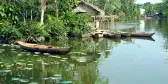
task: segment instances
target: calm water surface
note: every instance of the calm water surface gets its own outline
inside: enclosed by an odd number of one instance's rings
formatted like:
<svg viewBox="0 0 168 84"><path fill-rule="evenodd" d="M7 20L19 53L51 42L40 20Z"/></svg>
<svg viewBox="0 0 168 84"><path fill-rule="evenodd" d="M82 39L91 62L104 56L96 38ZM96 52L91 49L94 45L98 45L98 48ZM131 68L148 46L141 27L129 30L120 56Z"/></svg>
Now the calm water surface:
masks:
<svg viewBox="0 0 168 84"><path fill-rule="evenodd" d="M119 29L117 30L130 31L136 31L155 32L156 34L151 38L134 38L112 39L91 39L87 38L83 39L74 39L58 41L52 41L44 43L45 44L64 46L73 46L72 52L66 55L50 55L46 53L40 54L37 52L33 53L22 50L16 46L13 45L3 44L0 45L0 84L56 84L53 82L62 82L62 84L168 84L168 49L168 24L166 20L149 20L147 21L141 20L139 26L136 27L137 23L129 22L125 23L113 24L107 23L104 27L114 30Z"/></svg>

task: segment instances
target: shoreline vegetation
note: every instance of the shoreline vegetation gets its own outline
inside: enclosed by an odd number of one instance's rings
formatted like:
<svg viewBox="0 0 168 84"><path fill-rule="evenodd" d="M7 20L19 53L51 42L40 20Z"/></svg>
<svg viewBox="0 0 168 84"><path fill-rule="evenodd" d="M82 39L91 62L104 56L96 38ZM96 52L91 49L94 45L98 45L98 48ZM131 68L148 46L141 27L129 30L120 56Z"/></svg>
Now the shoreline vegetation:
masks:
<svg viewBox="0 0 168 84"><path fill-rule="evenodd" d="M55 0L58 2L54 2L50 0L49 1L45 0L41 0L41 2L38 1L40 0L28 0L30 1L22 0L17 1L13 0L9 0L11 1L2 0L5 2L0 2L0 28L0 34L1 40L8 41L6 42L21 39L25 41L34 43L39 42L46 40L53 39L59 40L60 39L66 39L69 37L74 37L84 33L87 33L89 30L88 18L91 15L87 14L77 14L72 11L72 7L75 6L75 2L74 2L70 0L69 1Z"/></svg>
<svg viewBox="0 0 168 84"><path fill-rule="evenodd" d="M0 35L1 39L0 40L8 42L12 42L16 40L22 40L28 42L34 43L41 42L41 41L53 39L58 40L63 39L67 39L70 37L78 37L88 33L91 32L91 27L89 21L92 15L87 13L81 13L77 14L73 11L73 7L77 6L77 3L81 0L65 0L67 1L59 0L27 0L4 0L0 1ZM142 5L137 4L136 5L134 0L130 2L126 0L116 1L118 2L112 3L111 0L109 2L109 3L104 1L102 2L98 0L98 2L94 3L94 0L86 0L90 3L93 4L106 12L107 15L118 15L123 17L124 19L122 20L128 20L139 19L140 17L140 9ZM146 5L143 7L150 8L150 6ZM99 2L104 3L104 5L100 4ZM152 10L147 10L149 11L145 13L147 13ZM151 12L150 15L152 14ZM145 14L148 15L150 14Z"/></svg>

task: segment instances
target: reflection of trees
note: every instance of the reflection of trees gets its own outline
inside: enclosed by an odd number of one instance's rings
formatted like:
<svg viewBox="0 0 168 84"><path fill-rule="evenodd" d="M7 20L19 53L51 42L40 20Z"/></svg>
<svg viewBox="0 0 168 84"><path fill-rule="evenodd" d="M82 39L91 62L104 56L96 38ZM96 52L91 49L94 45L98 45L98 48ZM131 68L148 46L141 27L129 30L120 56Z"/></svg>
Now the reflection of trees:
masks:
<svg viewBox="0 0 168 84"><path fill-rule="evenodd" d="M168 46L168 30L167 26L168 24L166 19L155 19L153 20L146 20L145 23L145 30L150 31L148 30L154 29L155 31L156 32L160 34L162 36L164 36L162 37L166 39L166 40L164 44L166 44L164 46L167 50L168 48L167 44Z"/></svg>
<svg viewBox="0 0 168 84"><path fill-rule="evenodd" d="M71 60L69 59L62 61L62 58L57 58L49 56L50 57L38 56L31 56L34 54L32 54L29 56L28 57L25 53L21 56L19 56L17 55L22 52L17 51L15 54L9 51L5 51L3 54L5 55L1 61L4 61L6 64L13 65L11 64L15 65L11 67L12 73L11 77L23 79L25 79L29 80L29 82L35 81L40 83L42 78L49 78L45 80L47 81L47 80L49 81L51 76L52 77L55 74L61 74L63 80L68 80L73 81L77 84L83 83L84 84L94 84L97 80L101 80L101 78L99 78L98 71L98 62L94 62L86 63L85 65L81 65L77 63L71 62ZM28 69L28 66L26 65L31 65L32 63L33 67ZM9 80L3 80L6 81L13 82L12 79L7 79ZM14 82L16 83L11 83L14 84L18 84L18 82ZM64 56L62 57L66 57L68 56ZM8 50L10 50L9 48ZM94 52L93 53L94 55Z"/></svg>
<svg viewBox="0 0 168 84"><path fill-rule="evenodd" d="M67 40L60 42L53 41L45 44L55 45L64 46L73 46L73 52L81 52L87 54L85 55L77 55L75 56L71 54L64 55L58 56L48 55L50 56L39 55L33 56L35 55L28 52L20 51L20 49L16 49L15 52L11 51L11 47L4 47L0 46L2 48L6 50L0 56L3 60L0 60L6 64L10 65L14 65L16 66L12 66L8 69L12 70L12 75L9 77L13 77L17 78L19 77L22 79L28 79L30 83L31 82L35 81L36 82L41 83L42 79L44 79L47 81L51 80L50 76L51 77L52 77L56 74L60 74L63 80L69 80L74 82L74 84L81 84L79 83L86 84L108 84L108 80L103 78L99 75L98 66L104 56L107 58L111 53L112 52L107 50L111 50L121 42L121 40L119 39L95 39L90 38L86 39L75 39ZM75 60L80 58L86 58L84 59L87 60L82 62ZM5 81L13 82L9 79ZM18 76L18 75L22 75L23 76ZM75 57L75 59L73 58L71 57ZM64 59L62 58L66 58L66 60ZM12 84L16 84L18 83L14 83ZM101 58L100 60L98 59Z"/></svg>

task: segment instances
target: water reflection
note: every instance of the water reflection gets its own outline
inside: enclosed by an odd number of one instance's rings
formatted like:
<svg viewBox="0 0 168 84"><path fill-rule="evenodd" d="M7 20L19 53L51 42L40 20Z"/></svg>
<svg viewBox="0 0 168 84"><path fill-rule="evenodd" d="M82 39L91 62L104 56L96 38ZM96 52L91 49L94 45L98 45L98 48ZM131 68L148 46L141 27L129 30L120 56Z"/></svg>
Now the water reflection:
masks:
<svg viewBox="0 0 168 84"><path fill-rule="evenodd" d="M153 79L157 79L164 82L161 84L166 84L167 70L166 66L167 61L168 41L168 29L166 28L168 24L165 20L147 20L145 21L139 21L142 23L136 27L131 27L138 23L133 24L132 22L128 22L122 27L126 28L119 28L119 30L128 31L132 32L133 31L138 31L155 32L156 34L151 38L131 38L111 39L99 38L101 39L85 38L84 39L74 38L66 39L58 41L52 41L41 43L43 44L59 46L72 46L73 48L72 52L66 55L59 55L41 54L37 52L32 53L21 49L17 46L5 44L0 44L0 83L5 84L49 84L61 82L64 84L124 84L145 84L143 83L150 84L155 84L158 82ZM117 23L114 25L108 22L108 27L112 29L113 27L118 29L118 24L122 25L125 23ZM107 24L102 24L101 27L107 27ZM135 81L140 79L145 82L139 81L140 82ZM159 76L161 78L156 78ZM148 76L145 74L149 74Z"/></svg>
<svg viewBox="0 0 168 84"><path fill-rule="evenodd" d="M99 77L98 70L99 59L102 54L98 54L103 50L100 45L105 42L103 40L83 39L79 39L71 38L73 39L64 42L54 41L44 44L48 44L64 46L70 45L73 46L74 50L69 54L65 55L59 55L61 56L55 55L49 55L41 54L37 52L32 53L21 49L16 47L15 48L10 46L10 45L7 46L3 44L0 46L1 48L1 52L0 56L1 60L1 69L0 73L4 73L1 76L1 81L5 84L20 84L18 83L25 84L31 83L50 84L56 82L63 82L69 84L73 81L73 84L95 84L96 82L100 82L107 81ZM55 77L55 75L59 75L60 79L57 77Z"/></svg>

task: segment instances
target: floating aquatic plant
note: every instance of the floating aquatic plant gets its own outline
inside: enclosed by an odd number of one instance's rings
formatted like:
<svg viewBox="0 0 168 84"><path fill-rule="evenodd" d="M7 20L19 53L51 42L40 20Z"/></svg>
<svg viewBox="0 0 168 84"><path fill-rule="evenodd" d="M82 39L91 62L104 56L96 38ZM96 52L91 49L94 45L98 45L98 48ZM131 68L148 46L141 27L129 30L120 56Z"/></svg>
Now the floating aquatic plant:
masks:
<svg viewBox="0 0 168 84"><path fill-rule="evenodd" d="M33 52L36 54L40 54L40 52Z"/></svg>
<svg viewBox="0 0 168 84"><path fill-rule="evenodd" d="M26 83L30 81L27 79L20 79L19 81L22 83Z"/></svg>
<svg viewBox="0 0 168 84"><path fill-rule="evenodd" d="M12 48L11 51L15 51L17 49Z"/></svg>
<svg viewBox="0 0 168 84"><path fill-rule="evenodd" d="M28 83L31 84L39 84L36 82L30 82L32 83Z"/></svg>
<svg viewBox="0 0 168 84"><path fill-rule="evenodd" d="M21 79L19 78L13 78L10 80L15 81L17 81Z"/></svg>
<svg viewBox="0 0 168 84"><path fill-rule="evenodd" d="M63 60L67 60L69 58L62 58Z"/></svg>
<svg viewBox="0 0 168 84"><path fill-rule="evenodd" d="M61 84L72 84L74 82L70 81L62 81Z"/></svg>
<svg viewBox="0 0 168 84"><path fill-rule="evenodd" d="M32 55L36 57L36 56L40 56L38 55Z"/></svg>
<svg viewBox="0 0 168 84"><path fill-rule="evenodd" d="M51 55L48 53L43 53L43 55Z"/></svg>
<svg viewBox="0 0 168 84"><path fill-rule="evenodd" d="M22 56L24 54L17 54L17 56Z"/></svg>
<svg viewBox="0 0 168 84"><path fill-rule="evenodd" d="M11 72L11 70L0 70L0 73L6 73Z"/></svg>

